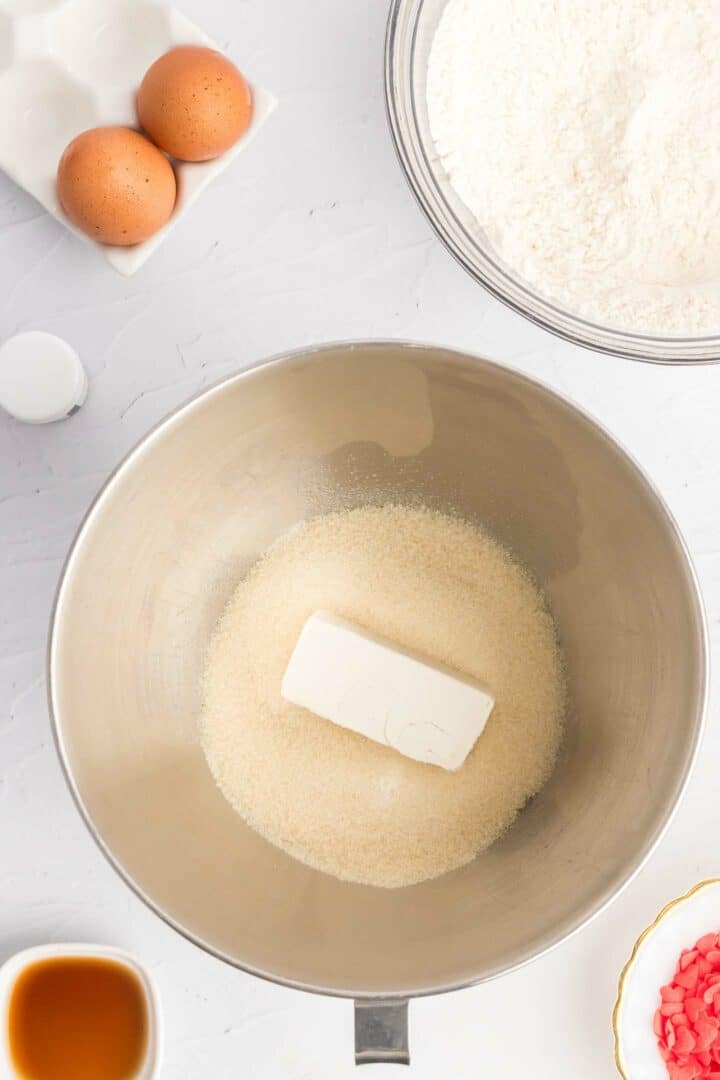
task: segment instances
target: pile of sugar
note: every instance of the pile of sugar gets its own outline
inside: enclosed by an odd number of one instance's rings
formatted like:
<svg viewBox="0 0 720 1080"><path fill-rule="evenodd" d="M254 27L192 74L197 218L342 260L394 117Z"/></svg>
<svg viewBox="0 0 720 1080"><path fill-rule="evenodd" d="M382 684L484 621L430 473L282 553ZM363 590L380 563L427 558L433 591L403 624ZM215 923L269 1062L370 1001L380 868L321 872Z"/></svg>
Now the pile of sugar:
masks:
<svg viewBox="0 0 720 1080"><path fill-rule="evenodd" d="M201 742L218 786L237 812L263 836L305 863L340 878L385 887L404 886L437 876L468 862L509 826L524 803L543 785L552 770L561 735L564 706L564 679L554 624L535 585L502 547L471 525L429 510L389 506L363 508L317 518L281 536L237 588L210 643L203 683ZM281 679L306 618L323 608L486 683L496 697L495 709L473 751L457 774L416 762L281 699Z"/></svg>
<svg viewBox="0 0 720 1080"><path fill-rule="evenodd" d="M720 330L720 144L716 137L720 116L720 19L716 0L449 0L432 45L427 87L430 127L450 181L504 260L542 293L584 316L606 324L650 334L689 335Z"/></svg>

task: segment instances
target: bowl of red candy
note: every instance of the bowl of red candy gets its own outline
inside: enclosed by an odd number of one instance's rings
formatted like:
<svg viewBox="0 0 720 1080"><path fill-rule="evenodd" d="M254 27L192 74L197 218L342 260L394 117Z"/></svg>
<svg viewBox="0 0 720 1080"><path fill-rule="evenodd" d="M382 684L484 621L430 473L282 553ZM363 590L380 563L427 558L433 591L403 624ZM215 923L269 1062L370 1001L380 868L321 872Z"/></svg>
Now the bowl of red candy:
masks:
<svg viewBox="0 0 720 1080"><path fill-rule="evenodd" d="M639 938L621 975L613 1018L616 1063L623 1080L720 1080L720 878L700 883L683 896L669 903Z"/></svg>

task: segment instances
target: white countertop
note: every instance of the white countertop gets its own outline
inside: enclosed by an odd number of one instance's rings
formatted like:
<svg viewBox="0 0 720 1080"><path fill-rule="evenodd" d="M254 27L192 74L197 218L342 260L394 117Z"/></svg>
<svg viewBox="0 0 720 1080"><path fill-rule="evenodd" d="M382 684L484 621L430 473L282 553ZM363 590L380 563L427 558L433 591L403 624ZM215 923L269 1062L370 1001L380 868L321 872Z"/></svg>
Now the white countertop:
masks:
<svg viewBox="0 0 720 1080"><path fill-rule="evenodd" d="M65 789L49 731L44 688L44 649L49 612L60 565L86 505L113 466L148 427L174 406L225 373L284 349L335 339L386 336L449 344L505 361L565 392L609 426L660 486L689 542L704 589L714 657L720 644L720 367L678 369L649 366L597 356L558 342L493 301L454 264L417 209L396 163L385 122L382 94L382 50L386 4L341 0L181 0L181 6L219 41L250 75L279 95L281 107L257 140L216 183L137 276L126 282L5 178L0 176L0 339L20 330L44 329L63 336L80 351L91 379L90 399L78 415L65 423L33 428L0 416L0 958L24 946L46 941L95 940L125 946L149 966L161 988L167 1033L164 1078L338 1080L355 1075L352 1063L352 1006L261 983L205 956L153 916L117 877L92 842ZM613 1073L610 1015L618 973L634 939L665 901L703 877L720 874L718 761L720 757L718 700L711 696L708 733L689 791L669 832L643 873L593 925L541 961L487 986L411 1004L412 1067L373 1066L368 1076L469 1079L531 1076L537 1080L609 1080Z"/></svg>

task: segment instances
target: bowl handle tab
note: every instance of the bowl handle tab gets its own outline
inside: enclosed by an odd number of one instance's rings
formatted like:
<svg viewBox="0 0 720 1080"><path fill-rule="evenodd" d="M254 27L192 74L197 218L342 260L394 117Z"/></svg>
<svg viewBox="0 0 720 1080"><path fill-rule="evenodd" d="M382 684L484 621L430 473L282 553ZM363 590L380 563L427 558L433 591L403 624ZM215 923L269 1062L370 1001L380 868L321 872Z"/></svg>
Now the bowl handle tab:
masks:
<svg viewBox="0 0 720 1080"><path fill-rule="evenodd" d="M407 999L387 998L370 1000L355 1000L355 1065L383 1063L410 1065L410 1058L408 1040L408 1003Z"/></svg>

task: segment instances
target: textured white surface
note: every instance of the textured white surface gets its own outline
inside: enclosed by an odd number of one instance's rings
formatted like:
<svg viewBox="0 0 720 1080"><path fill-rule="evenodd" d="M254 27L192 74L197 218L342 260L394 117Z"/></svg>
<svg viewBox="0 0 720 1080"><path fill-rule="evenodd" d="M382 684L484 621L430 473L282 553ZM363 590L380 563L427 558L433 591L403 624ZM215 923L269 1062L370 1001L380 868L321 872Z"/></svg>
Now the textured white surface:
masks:
<svg viewBox="0 0 720 1080"><path fill-rule="evenodd" d="M385 4L342 0L182 0L184 10L281 97L283 106L245 156L224 173L133 280L126 282L5 178L0 178L0 337L28 328L55 331L77 347L91 377L90 397L76 417L56 425L26 427L0 416L0 956L30 944L65 939L105 941L134 951L156 977L165 1007L167 1080L348 1080L352 1075L352 1011L349 1003L315 998L259 982L198 952L146 910L106 864L81 823L63 783L49 732L44 691L44 646L53 591L67 546L92 495L124 452L167 410L219 376L271 353L311 342L366 335L435 341L488 354L543 379L593 412L630 448L663 491L690 543L705 593L715 662L720 644L720 368L659 368L596 356L554 340L486 296L452 261L421 218L396 165L386 128L381 88ZM548 957L505 979L461 993L411 1004L412 1068L370 1067L363 1077L470 1080L531 1076L536 1080L613 1080L611 1014L617 977L635 938L666 900L718 870L720 721L717 694L712 694L708 731L692 784L671 829L643 873L594 925Z"/></svg>

